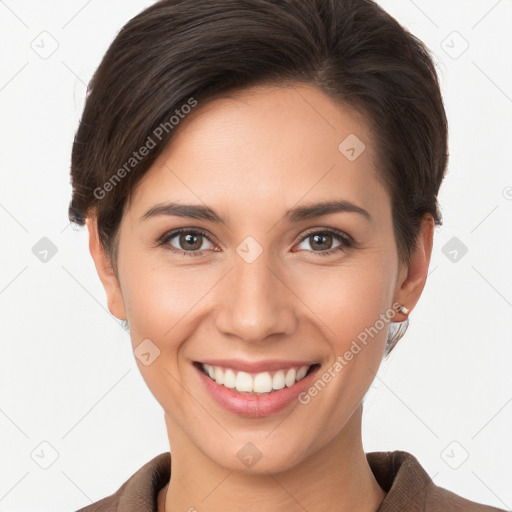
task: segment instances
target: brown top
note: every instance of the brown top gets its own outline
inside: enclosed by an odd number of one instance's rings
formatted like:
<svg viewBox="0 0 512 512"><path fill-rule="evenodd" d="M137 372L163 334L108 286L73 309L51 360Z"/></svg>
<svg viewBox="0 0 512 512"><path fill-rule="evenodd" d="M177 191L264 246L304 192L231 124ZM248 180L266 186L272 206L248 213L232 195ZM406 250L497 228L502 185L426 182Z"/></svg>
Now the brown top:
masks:
<svg viewBox="0 0 512 512"><path fill-rule="evenodd" d="M376 512L459 512L463 511L474 512L505 512L505 510L477 503L466 499L434 484L430 477L412 454L402 451L366 453L367 459L378 483L387 494ZM150 460L132 475L115 493L75 512L157 512L157 499L159 491L168 483L170 477L171 463L170 452L164 452Z"/></svg>

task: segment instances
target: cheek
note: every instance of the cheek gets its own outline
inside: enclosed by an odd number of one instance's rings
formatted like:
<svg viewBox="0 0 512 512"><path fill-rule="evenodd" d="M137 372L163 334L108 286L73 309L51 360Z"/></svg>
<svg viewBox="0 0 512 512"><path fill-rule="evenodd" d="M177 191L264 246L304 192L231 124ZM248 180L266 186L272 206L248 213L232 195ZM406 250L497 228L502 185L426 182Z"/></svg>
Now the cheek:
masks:
<svg viewBox="0 0 512 512"><path fill-rule="evenodd" d="M124 273L126 277L123 283L123 293L130 330L130 335L136 361L142 376L148 387L159 403L167 410L175 403L187 403L190 399L182 385L186 374L186 365L180 356L184 346L183 342L189 338L200 324L198 314L208 299L208 291L212 289L218 277L207 271L200 272L182 268L178 269L147 264L139 266L137 271ZM138 356L145 353L151 354L146 359Z"/></svg>
<svg viewBox="0 0 512 512"><path fill-rule="evenodd" d="M314 446L318 449L323 443L337 435L346 423L367 392L381 363L390 321L383 321L381 315L386 313L392 302L394 289L393 254L386 255L376 250L347 261L336 269L324 267L310 268L308 273L295 271L293 276L294 290L308 308L308 319L314 323L317 337L323 348L322 353L330 353L329 360L310 387L300 396L300 402L311 419L303 424L303 435L316 440Z"/></svg>
<svg viewBox="0 0 512 512"><path fill-rule="evenodd" d="M364 258L348 260L337 268L319 267L311 269L307 272L296 271L293 278L294 290L311 311L317 325L323 325L323 331L338 355L344 353L350 343L378 321L381 314L387 312L393 299L394 287L394 274L391 260L375 254L367 254ZM387 330L379 321L378 326L385 339Z"/></svg>
<svg viewBox="0 0 512 512"><path fill-rule="evenodd" d="M123 284L123 295L132 336L136 338L153 338L164 341L166 345L173 345L173 339L180 339L175 334L180 331L183 320L195 314L194 306L204 301L208 292L215 284L218 277L207 270L200 271L194 270L190 267L175 268L146 265L147 270L127 273L128 277Z"/></svg>

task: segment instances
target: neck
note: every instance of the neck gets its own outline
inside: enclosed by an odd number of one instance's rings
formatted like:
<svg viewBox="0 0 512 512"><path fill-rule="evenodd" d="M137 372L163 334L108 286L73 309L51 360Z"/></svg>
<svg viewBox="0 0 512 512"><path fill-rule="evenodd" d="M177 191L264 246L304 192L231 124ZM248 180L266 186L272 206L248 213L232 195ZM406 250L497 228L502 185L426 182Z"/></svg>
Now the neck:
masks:
<svg viewBox="0 0 512 512"><path fill-rule="evenodd" d="M311 512L324 512L332 510L332 505L336 503L336 510L343 512L357 510L361 512L375 512L386 495L375 479L362 446L361 429L362 405L360 405L344 427L329 443L298 464L280 473L250 474L237 472L217 465L197 449L176 425L166 419L172 452L171 480L158 496L158 512L174 512L186 510L206 512L234 512L239 510L243 502L243 510L248 512L264 510L270 512L285 510L307 510Z"/></svg>

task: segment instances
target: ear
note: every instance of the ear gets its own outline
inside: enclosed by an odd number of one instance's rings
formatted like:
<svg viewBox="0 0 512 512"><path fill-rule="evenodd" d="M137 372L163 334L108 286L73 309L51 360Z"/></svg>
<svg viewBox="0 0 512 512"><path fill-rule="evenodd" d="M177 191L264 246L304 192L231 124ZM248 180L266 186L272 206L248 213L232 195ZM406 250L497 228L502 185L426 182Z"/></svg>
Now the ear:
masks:
<svg viewBox="0 0 512 512"><path fill-rule="evenodd" d="M108 310L117 318L121 320L126 320L126 314L124 302L119 281L113 270L111 261L104 250L99 237L97 226L97 219L94 215L86 217L86 222L89 234L89 249L92 257L99 277L105 290L107 297Z"/></svg>
<svg viewBox="0 0 512 512"><path fill-rule="evenodd" d="M404 267L400 273L395 294L395 300L407 308L410 312L416 305L423 291L426 281L431 257L435 224L434 219L431 214L427 214L421 219L420 229L417 238L417 247L411 254L410 262L408 267ZM404 321L408 314L400 313L396 313L403 318L396 321Z"/></svg>

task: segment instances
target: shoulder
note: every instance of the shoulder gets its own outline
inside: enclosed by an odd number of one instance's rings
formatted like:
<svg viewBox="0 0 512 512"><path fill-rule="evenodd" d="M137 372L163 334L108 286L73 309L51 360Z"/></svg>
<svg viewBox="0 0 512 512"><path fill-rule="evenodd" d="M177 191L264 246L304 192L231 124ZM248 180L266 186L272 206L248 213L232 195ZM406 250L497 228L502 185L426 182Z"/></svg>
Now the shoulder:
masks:
<svg viewBox="0 0 512 512"><path fill-rule="evenodd" d="M411 453L403 451L388 451L386 452L372 452L366 453L368 462L379 484L387 493L377 512L395 512L401 510L412 512L505 512L505 510L474 502L436 485L425 470Z"/></svg>
<svg viewBox="0 0 512 512"><path fill-rule="evenodd" d="M426 496L425 509L426 512L432 511L447 512L460 512L464 511L477 512L505 512L505 509L497 508L469 500L446 489L436 486L432 483L429 488Z"/></svg>
<svg viewBox="0 0 512 512"><path fill-rule="evenodd" d="M153 512L155 509L158 492L169 481L171 461L170 456L170 452L165 452L158 455L145 464L140 468L112 494L76 511L77 512L114 512L120 510L124 512Z"/></svg>

